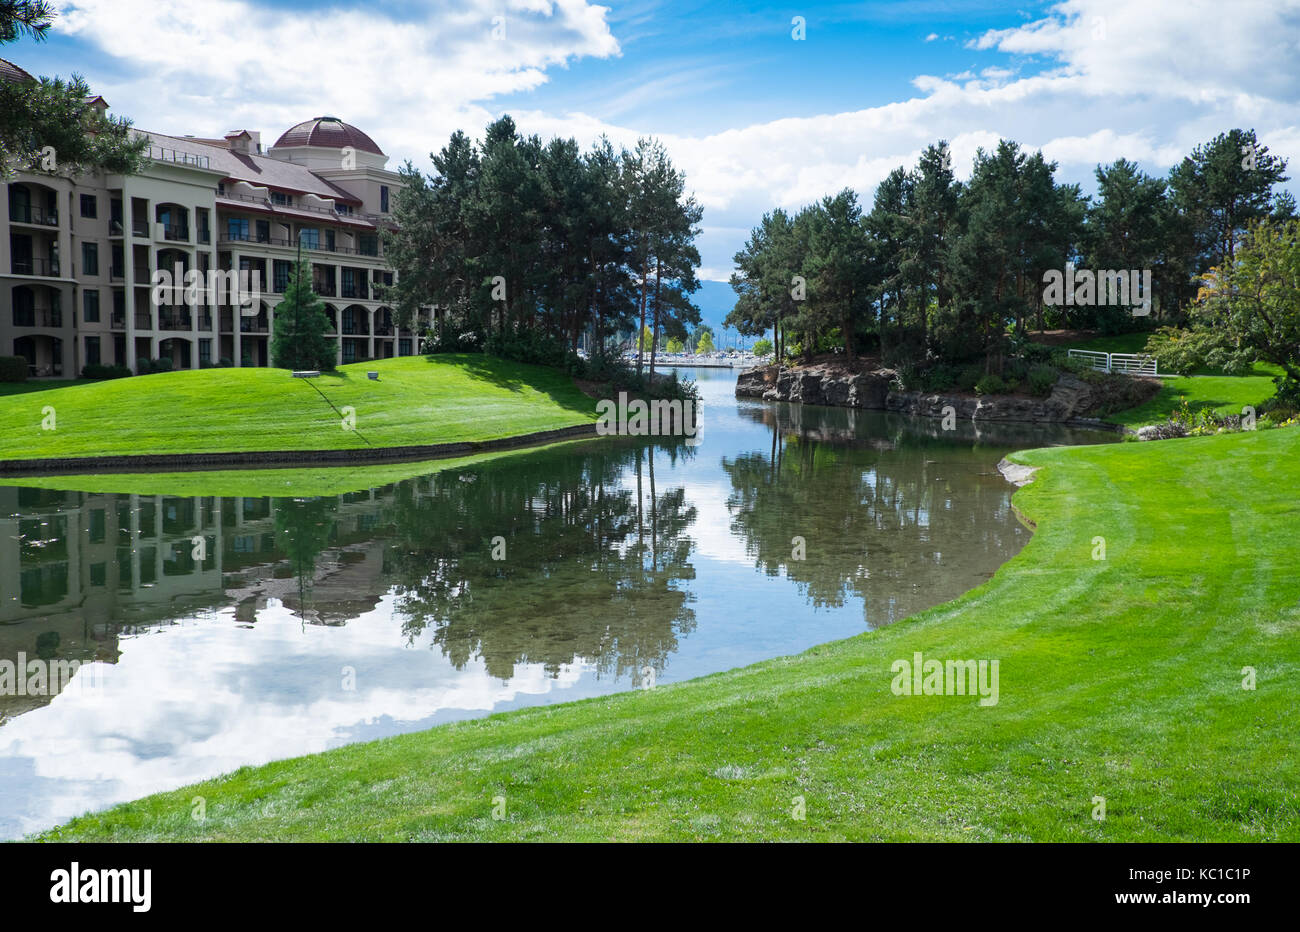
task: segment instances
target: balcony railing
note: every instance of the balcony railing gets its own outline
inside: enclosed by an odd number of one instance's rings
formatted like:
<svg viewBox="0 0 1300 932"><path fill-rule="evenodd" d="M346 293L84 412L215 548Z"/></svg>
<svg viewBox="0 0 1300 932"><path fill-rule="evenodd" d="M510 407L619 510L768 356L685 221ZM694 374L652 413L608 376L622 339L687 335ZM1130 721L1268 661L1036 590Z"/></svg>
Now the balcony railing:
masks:
<svg viewBox="0 0 1300 932"><path fill-rule="evenodd" d="M202 168L208 168L210 163L208 156L197 155L169 148L149 146L149 157L155 160L186 164Z"/></svg>
<svg viewBox="0 0 1300 932"><path fill-rule="evenodd" d="M61 274L58 260L53 258L14 258L12 262L13 275L30 275L48 277L57 277Z"/></svg>
<svg viewBox="0 0 1300 932"><path fill-rule="evenodd" d="M240 317L240 329L242 333L268 333L268 324L266 319L257 317Z"/></svg>
<svg viewBox="0 0 1300 932"><path fill-rule="evenodd" d="M233 332L233 312L221 312L219 316L219 328L220 332Z"/></svg>
<svg viewBox="0 0 1300 932"><path fill-rule="evenodd" d="M121 266L112 266L110 269L110 280L115 279L119 280L124 279L124 268Z"/></svg>
<svg viewBox="0 0 1300 932"><path fill-rule="evenodd" d="M125 313L115 313L110 316L110 329L115 330L120 330L125 329Z"/></svg>
<svg viewBox="0 0 1300 932"><path fill-rule="evenodd" d="M147 238L149 235L149 223L145 220L134 220L132 227L133 235L137 237Z"/></svg>
<svg viewBox="0 0 1300 932"><path fill-rule="evenodd" d="M151 283L151 274L150 269L137 267L134 271L134 283L141 284L147 285Z"/></svg>
<svg viewBox="0 0 1300 932"><path fill-rule="evenodd" d="M20 327L61 328L63 323L61 310L39 308L23 311L16 308L13 312L13 326Z"/></svg>
<svg viewBox="0 0 1300 932"><path fill-rule="evenodd" d="M134 316L135 318L135 328L138 330L148 330L153 329L153 323L151 315L146 312L136 312Z"/></svg>
<svg viewBox="0 0 1300 932"><path fill-rule="evenodd" d="M197 235L197 241L201 244L210 244L211 240L211 235L210 230L200 229Z"/></svg>
<svg viewBox="0 0 1300 932"><path fill-rule="evenodd" d="M162 312L159 316L159 322L158 329L167 331L190 330L192 326L192 317L187 313L172 313Z"/></svg>
<svg viewBox="0 0 1300 932"><path fill-rule="evenodd" d="M337 290L333 282L315 282L313 285L313 290L318 295L326 297L337 297Z"/></svg>
<svg viewBox="0 0 1300 932"><path fill-rule="evenodd" d="M183 241L188 242L189 238L189 231L187 226L176 224L167 224L163 223L159 226L162 226L164 239L174 241Z"/></svg>
<svg viewBox="0 0 1300 932"><path fill-rule="evenodd" d="M36 225L53 226L58 226L58 214L57 209L43 209L29 205L22 205L11 202L9 213L11 222L16 222Z"/></svg>
<svg viewBox="0 0 1300 932"><path fill-rule="evenodd" d="M377 336L392 336L394 331L391 325L385 325L381 324L375 326L374 334Z"/></svg>

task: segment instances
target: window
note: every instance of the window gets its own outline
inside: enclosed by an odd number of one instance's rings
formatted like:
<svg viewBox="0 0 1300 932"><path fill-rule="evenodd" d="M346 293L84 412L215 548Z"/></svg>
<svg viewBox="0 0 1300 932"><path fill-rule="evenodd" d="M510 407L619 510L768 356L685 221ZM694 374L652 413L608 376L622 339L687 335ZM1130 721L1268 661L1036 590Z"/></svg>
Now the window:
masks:
<svg viewBox="0 0 1300 932"><path fill-rule="evenodd" d="M342 349L342 358L344 363L356 362L356 350L355 341L349 340L345 340Z"/></svg>
<svg viewBox="0 0 1300 932"><path fill-rule="evenodd" d="M269 221L259 219L256 223L256 232L257 242L262 243L268 243L270 240L270 226Z"/></svg>
<svg viewBox="0 0 1300 932"><path fill-rule="evenodd" d="M319 249L319 230L314 228L304 228L299 231L300 242L304 248L315 249Z"/></svg>
<svg viewBox="0 0 1300 932"><path fill-rule="evenodd" d="M86 365L99 365L101 360L100 338L97 336L85 336L85 357Z"/></svg>
<svg viewBox="0 0 1300 932"><path fill-rule="evenodd" d="M217 186L217 194L220 196L225 196L226 193L225 188L225 182L219 182Z"/></svg>
<svg viewBox="0 0 1300 932"><path fill-rule="evenodd" d="M249 236L249 222L247 218L233 217L227 218L228 230L228 239L233 240L248 240Z"/></svg>
<svg viewBox="0 0 1300 932"><path fill-rule="evenodd" d="M345 215L351 215L353 212L353 208L351 205L335 203L335 209L338 214Z"/></svg>
<svg viewBox="0 0 1300 932"><path fill-rule="evenodd" d="M92 564L90 568L90 584L94 587L104 588L106 584L106 563L100 562L101 563Z"/></svg>
<svg viewBox="0 0 1300 932"><path fill-rule="evenodd" d="M289 282L291 271L291 262L284 260L274 260L273 269L273 290L277 293L284 293L287 289Z"/></svg>
<svg viewBox="0 0 1300 932"><path fill-rule="evenodd" d="M111 245L111 266L110 273L112 277L119 278L124 278L124 249L121 243Z"/></svg>
<svg viewBox="0 0 1300 932"><path fill-rule="evenodd" d="M94 243L82 243L82 256L83 274L88 275L98 275L98 246Z"/></svg>
<svg viewBox="0 0 1300 932"><path fill-rule="evenodd" d="M87 290L83 292L83 318L85 323L97 323L100 319L100 296L98 290Z"/></svg>
<svg viewBox="0 0 1300 932"><path fill-rule="evenodd" d="M410 356L412 353L411 339L407 338L399 338L399 356Z"/></svg>
<svg viewBox="0 0 1300 932"><path fill-rule="evenodd" d="M362 234L360 238L360 244L359 248L362 255L373 256L378 256L378 237L373 234Z"/></svg>
<svg viewBox="0 0 1300 932"><path fill-rule="evenodd" d="M211 363L212 339L199 339L199 360L201 366Z"/></svg>
<svg viewBox="0 0 1300 932"><path fill-rule="evenodd" d="M97 218L97 199L95 195L89 194L80 194L80 210L82 218Z"/></svg>
<svg viewBox="0 0 1300 932"><path fill-rule="evenodd" d="M335 251L336 244L335 231L331 229L326 229L326 249L330 251Z"/></svg>
<svg viewBox="0 0 1300 932"><path fill-rule="evenodd" d="M385 185L380 185L380 205L381 213L389 213L389 187Z"/></svg>
<svg viewBox="0 0 1300 932"><path fill-rule="evenodd" d="M271 200L273 204L284 206L293 206L293 196L281 192L273 191L271 194Z"/></svg>

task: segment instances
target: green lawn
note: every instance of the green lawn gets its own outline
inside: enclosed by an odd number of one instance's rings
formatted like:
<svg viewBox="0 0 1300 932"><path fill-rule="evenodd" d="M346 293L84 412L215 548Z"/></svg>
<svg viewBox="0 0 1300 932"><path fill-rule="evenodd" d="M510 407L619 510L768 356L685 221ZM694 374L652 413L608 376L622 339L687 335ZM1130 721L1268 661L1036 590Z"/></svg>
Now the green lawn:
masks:
<svg viewBox="0 0 1300 932"><path fill-rule="evenodd" d="M581 392L568 376L553 370L474 355L412 357L349 365L313 381L293 379L285 369L239 368L186 371L127 378L0 398L0 459L100 455L341 449L396 446L487 440L594 422L595 403ZM347 406L355 409L355 431L344 430L341 413ZM47 407L54 409L56 430L41 429ZM367 380L367 370L380 371L380 381Z"/></svg>
<svg viewBox="0 0 1300 932"><path fill-rule="evenodd" d="M1257 409L1275 393L1275 386L1270 375L1256 375L1236 377L1217 375L1196 375L1161 378L1162 386L1158 394L1142 405L1112 415L1106 420L1133 428L1164 421L1179 408L1184 398L1193 411L1208 406L1220 415L1241 414L1244 406L1250 405Z"/></svg>
<svg viewBox="0 0 1300 932"><path fill-rule="evenodd" d="M569 440L560 443L443 459L364 466L329 466L294 468L201 470L170 473L53 475L32 477L0 477L0 484L82 492L173 496L272 497L307 497L339 495L354 491L376 488L407 479L527 452L586 442L582 440Z"/></svg>
<svg viewBox="0 0 1300 932"><path fill-rule="evenodd" d="M0 382L0 398L13 395L18 395L97 383L92 380L78 378L70 380L35 380L20 382Z"/></svg>
<svg viewBox="0 0 1300 932"><path fill-rule="evenodd" d="M1300 718L1294 713L1300 664L1300 498L1300 429L1284 429L1161 442L1054 448L1015 455L1041 471L1014 503L1039 526L1030 543L989 581L961 598L885 629L697 681L570 704L519 711L255 768L81 818L43 838L98 840L547 840L723 839L914 840L1300 840ZM918 651L931 660L996 659L1000 665L999 702L985 708L972 696L895 696L890 665ZM206 798L206 822L190 817L195 796ZM1096 796L1106 799L1106 821L1092 819ZM1256 670L1256 689L1243 689L1243 667ZM504 819L493 820L494 797L504 797ZM1094 560L1098 536L1105 539L1105 560ZM791 817L800 796L807 818Z"/></svg>

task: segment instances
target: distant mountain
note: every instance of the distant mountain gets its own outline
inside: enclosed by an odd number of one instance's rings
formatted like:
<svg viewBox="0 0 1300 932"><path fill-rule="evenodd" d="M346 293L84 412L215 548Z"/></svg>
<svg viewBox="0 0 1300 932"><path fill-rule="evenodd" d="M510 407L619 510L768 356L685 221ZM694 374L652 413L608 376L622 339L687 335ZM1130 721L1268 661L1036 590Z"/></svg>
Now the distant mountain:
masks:
<svg viewBox="0 0 1300 932"><path fill-rule="evenodd" d="M735 304L736 295L729 283L713 281L703 281L699 290L692 296L695 304L700 308L703 323L708 324L719 338L724 336L723 321L730 312ZM737 338L734 329L726 334L728 345ZM753 343L754 337L749 337L745 339L746 346Z"/></svg>

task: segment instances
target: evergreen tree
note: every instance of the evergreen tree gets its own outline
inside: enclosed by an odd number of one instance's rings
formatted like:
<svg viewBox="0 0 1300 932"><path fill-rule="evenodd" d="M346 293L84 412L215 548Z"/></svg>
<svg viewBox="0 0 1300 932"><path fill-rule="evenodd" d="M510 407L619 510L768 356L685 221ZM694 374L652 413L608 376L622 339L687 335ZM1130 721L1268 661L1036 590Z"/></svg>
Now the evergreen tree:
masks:
<svg viewBox="0 0 1300 932"><path fill-rule="evenodd" d="M309 264L304 261L297 263L281 302L275 309L271 354L274 366L294 370L332 370L335 366L335 349L327 334L330 325L321 300L312 288Z"/></svg>

